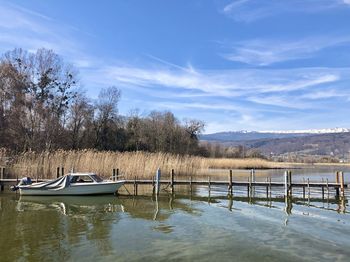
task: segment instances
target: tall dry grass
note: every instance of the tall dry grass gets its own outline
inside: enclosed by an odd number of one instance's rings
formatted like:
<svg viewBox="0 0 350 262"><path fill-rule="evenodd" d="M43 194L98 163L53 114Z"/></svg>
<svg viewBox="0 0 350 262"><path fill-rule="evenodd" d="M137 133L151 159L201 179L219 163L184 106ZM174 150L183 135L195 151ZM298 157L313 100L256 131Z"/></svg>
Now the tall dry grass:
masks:
<svg viewBox="0 0 350 262"><path fill-rule="evenodd" d="M275 163L260 159L214 159L190 156L183 156L164 153L130 152L104 152L91 150L73 151L60 151L40 153L29 152L11 157L11 163L7 173L12 176L26 176L44 178L52 178L56 176L57 167L64 167L65 173L68 173L72 168L76 172L94 172L105 177L111 177L113 168L119 168L121 174L127 179L136 177L140 178L151 178L155 173L159 166L164 174L169 174L173 168L177 175L194 175L203 174L203 171L211 169L268 168L283 168L283 163ZM8 153L0 151L0 157L8 157Z"/></svg>

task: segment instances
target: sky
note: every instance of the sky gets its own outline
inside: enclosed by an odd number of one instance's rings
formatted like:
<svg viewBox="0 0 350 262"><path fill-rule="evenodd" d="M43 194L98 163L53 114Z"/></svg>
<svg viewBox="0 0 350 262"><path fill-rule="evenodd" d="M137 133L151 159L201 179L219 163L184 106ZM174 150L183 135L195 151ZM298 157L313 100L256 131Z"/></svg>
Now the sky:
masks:
<svg viewBox="0 0 350 262"><path fill-rule="evenodd" d="M127 115L136 110L145 116L153 110L173 112L179 120L200 119L206 123L205 133L240 130L288 130L350 127L350 0L152 0L142 1L130 0L70 1L18 0L8 1L0 0L0 54L18 47L33 52L42 47L52 49L78 70L81 84L90 98L96 99L100 89L116 85L122 92L119 108L120 114Z"/></svg>

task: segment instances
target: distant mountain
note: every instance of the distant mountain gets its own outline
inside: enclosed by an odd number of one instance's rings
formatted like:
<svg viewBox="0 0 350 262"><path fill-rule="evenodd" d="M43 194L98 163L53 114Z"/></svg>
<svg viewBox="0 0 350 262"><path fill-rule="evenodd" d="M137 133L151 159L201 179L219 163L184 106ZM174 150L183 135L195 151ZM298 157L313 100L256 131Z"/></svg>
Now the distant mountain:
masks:
<svg viewBox="0 0 350 262"><path fill-rule="evenodd" d="M253 149L257 149L263 154L267 156L271 154L278 155L289 153L295 153L301 155L320 155L337 156L341 158L348 157L350 152L350 132L345 132L341 133L311 134L306 136L298 137L283 138L271 139L261 139L246 141L225 142L224 144L233 146L242 145L248 148Z"/></svg>
<svg viewBox="0 0 350 262"><path fill-rule="evenodd" d="M350 129L342 128L335 128L333 129L311 130L289 131L274 131L254 132L248 131L226 132L204 135L200 139L204 141L216 142L226 146L243 146L248 149L257 149L265 156L290 154L290 153L301 156L311 155L328 156L334 156L340 159L346 158L350 159Z"/></svg>
<svg viewBox="0 0 350 262"><path fill-rule="evenodd" d="M201 135L200 139L204 141L230 142L231 141L245 141L261 139L276 139L297 137L301 137L313 135L318 134L329 134L346 133L350 133L350 129L346 128L332 128L330 129L321 129L301 130L279 131L248 131L244 130L240 131L220 132L211 134L207 134Z"/></svg>

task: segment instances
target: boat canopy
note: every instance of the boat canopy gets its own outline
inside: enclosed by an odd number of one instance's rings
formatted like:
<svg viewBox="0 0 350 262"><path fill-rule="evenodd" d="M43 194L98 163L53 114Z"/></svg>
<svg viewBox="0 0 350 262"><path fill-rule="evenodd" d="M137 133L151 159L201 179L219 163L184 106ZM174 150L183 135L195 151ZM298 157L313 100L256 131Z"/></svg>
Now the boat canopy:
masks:
<svg viewBox="0 0 350 262"><path fill-rule="evenodd" d="M71 182L71 177L70 175L66 175L64 176L51 181L37 183L29 186L33 189L56 189L58 190L69 186Z"/></svg>

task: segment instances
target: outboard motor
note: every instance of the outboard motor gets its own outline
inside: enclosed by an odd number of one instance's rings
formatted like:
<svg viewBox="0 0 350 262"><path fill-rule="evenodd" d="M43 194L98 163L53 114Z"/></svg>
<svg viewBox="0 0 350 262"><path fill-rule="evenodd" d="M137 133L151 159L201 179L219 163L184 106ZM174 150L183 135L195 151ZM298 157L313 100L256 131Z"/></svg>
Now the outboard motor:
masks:
<svg viewBox="0 0 350 262"><path fill-rule="evenodd" d="M10 186L12 187L10 188L12 191L16 191L18 190L20 185L31 185L32 183L32 181L30 177L25 177L21 179L18 185L14 186Z"/></svg>

